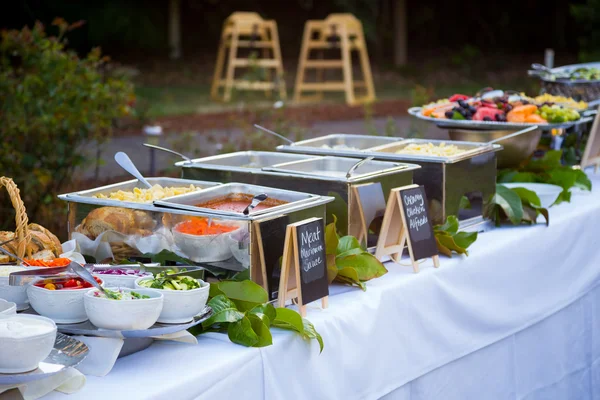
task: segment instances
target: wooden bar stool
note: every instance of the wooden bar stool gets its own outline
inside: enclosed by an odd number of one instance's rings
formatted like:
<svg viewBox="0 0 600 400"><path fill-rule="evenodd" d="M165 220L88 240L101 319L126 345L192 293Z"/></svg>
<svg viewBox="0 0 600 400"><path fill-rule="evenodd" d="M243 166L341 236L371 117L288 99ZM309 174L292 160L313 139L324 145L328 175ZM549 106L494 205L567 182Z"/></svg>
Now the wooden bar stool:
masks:
<svg viewBox="0 0 600 400"><path fill-rule="evenodd" d="M275 20L265 20L256 13L248 12L234 12L224 22L211 89L211 98L215 100L230 101L232 89L241 90L259 90L264 91L267 98L271 96L273 90L278 89L281 100L286 98L285 82L283 76L283 67L277 28ZM235 78L235 70L240 68L265 68L265 80L252 81ZM247 58L238 57L239 48L256 49L262 49L262 54L253 53ZM275 69L275 79L271 80L271 69ZM223 80L223 71L226 64L226 71L225 77ZM224 88L223 95L219 94L222 87ZM226 61L226 51L228 47L228 55Z"/></svg>
<svg viewBox="0 0 600 400"><path fill-rule="evenodd" d="M375 94L367 49L361 22L351 14L331 14L324 20L311 20L306 22L301 50L299 59L294 92L294 101L299 102L303 101L320 100L324 91L345 91L346 102L351 105L371 102L375 100ZM363 81L355 81L353 76L352 63L352 51L358 52L363 77ZM343 81L326 81L323 73L325 69L341 69L343 73ZM340 59L323 60L323 50L336 48L341 50ZM316 82L306 82L306 69L316 69ZM365 94L360 97L356 95L355 89L363 89ZM317 59L311 57L311 50L318 50ZM303 96L303 92L315 92L316 96Z"/></svg>

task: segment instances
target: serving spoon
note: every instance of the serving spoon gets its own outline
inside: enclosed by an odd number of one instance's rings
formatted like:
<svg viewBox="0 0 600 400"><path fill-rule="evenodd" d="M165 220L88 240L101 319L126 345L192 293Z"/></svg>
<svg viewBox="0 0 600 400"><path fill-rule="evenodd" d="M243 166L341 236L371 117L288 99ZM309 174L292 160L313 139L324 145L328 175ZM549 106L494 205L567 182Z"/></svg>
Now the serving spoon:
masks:
<svg viewBox="0 0 600 400"><path fill-rule="evenodd" d="M260 203L268 198L267 194L262 193L264 194L259 194L254 196L251 202L243 211L243 215L248 215L252 209L253 209Z"/></svg>
<svg viewBox="0 0 600 400"><path fill-rule="evenodd" d="M92 285L99 290L108 298L113 299L117 299L116 294L110 291L105 290L93 277L91 273L85 268L76 262L73 261L69 264L68 268L76 274L82 279Z"/></svg>
<svg viewBox="0 0 600 400"><path fill-rule="evenodd" d="M123 152L117 152L114 157L115 161L125 170L139 180L143 184L148 188L152 188L152 186L143 176L140 172L135 166L127 154Z"/></svg>
<svg viewBox="0 0 600 400"><path fill-rule="evenodd" d="M279 134L272 131L257 124L254 124L254 128L255 127L261 130L287 142L292 145L294 144L294 141L291 140Z"/></svg>
<svg viewBox="0 0 600 400"><path fill-rule="evenodd" d="M188 157L183 154L180 153L170 149L165 148L160 146L154 145L147 143L143 143L144 146L155 149L167 152L173 154L177 155L183 159L187 162L191 163L194 161Z"/></svg>

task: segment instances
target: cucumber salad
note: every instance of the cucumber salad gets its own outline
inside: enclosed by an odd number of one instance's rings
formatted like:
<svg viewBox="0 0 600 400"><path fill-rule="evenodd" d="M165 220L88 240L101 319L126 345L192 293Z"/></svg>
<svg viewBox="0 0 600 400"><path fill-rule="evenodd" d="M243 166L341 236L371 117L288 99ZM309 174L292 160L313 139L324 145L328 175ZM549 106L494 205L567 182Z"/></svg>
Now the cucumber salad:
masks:
<svg viewBox="0 0 600 400"><path fill-rule="evenodd" d="M150 297L146 295L143 295L134 291L125 291L121 289L115 291L107 289L103 289L108 293L108 296L102 292L98 291L94 293L94 297L99 297L108 299L113 300L130 300L149 299Z"/></svg>
<svg viewBox="0 0 600 400"><path fill-rule="evenodd" d="M146 279L139 282L139 286L150 288L168 290L178 290L183 291L196 289L200 288L200 283L193 277L184 275L174 276L169 276L168 273L176 273L172 270L166 270L156 275L155 279Z"/></svg>

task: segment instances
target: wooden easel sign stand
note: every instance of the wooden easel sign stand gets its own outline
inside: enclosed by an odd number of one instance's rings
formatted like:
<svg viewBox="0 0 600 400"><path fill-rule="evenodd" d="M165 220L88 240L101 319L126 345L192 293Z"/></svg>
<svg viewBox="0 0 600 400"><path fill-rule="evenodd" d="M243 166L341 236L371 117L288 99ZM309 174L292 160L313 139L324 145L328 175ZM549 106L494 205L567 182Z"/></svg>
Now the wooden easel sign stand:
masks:
<svg viewBox="0 0 600 400"><path fill-rule="evenodd" d="M324 236L324 223L322 218L310 218L287 226L283 256L279 290L279 306L284 307L287 300L297 299L297 303L302 317L306 317L306 304L321 298L322 309L328 308L328 282Z"/></svg>
<svg viewBox="0 0 600 400"><path fill-rule="evenodd" d="M414 272L419 273L418 260L431 257L435 267L439 267L439 259L437 245L427 210L427 202L424 187L417 185L410 185L392 189L389 196L377 246L375 256L381 260L383 256L388 255L394 262L399 262L405 245L407 245Z"/></svg>

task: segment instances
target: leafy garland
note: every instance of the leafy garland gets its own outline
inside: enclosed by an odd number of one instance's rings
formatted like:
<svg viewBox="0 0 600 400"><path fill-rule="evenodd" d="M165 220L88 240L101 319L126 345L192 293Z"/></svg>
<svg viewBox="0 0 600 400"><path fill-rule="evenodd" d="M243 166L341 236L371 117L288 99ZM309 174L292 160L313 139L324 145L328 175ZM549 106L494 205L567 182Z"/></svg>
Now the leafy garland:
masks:
<svg viewBox="0 0 600 400"><path fill-rule="evenodd" d="M478 232L466 232L458 231L459 225L458 217L451 215L446 218L445 224L434 226L434 234L439 252L449 257L452 257L452 252L468 255L467 248L478 239Z"/></svg>
<svg viewBox="0 0 600 400"><path fill-rule="evenodd" d="M514 225L519 225L523 223L531 225L536 223L538 215L543 215L546 221L546 225L549 226L549 214L546 208L541 207L541 202L536 193L527 189L520 187L510 189L503 185L497 184L495 194L487 205L485 211L486 215L495 221L496 226L500 226L502 222L508 220Z"/></svg>
<svg viewBox="0 0 600 400"><path fill-rule="evenodd" d="M570 189L574 187L589 191L591 190L591 182L587 176L582 170L562 165L561 160L563 153L561 150L553 150L545 153L544 157L537 159L530 159L525 165L515 170L509 169L499 170L497 179L498 183L519 182L533 182L553 184L562 187L563 190L557 199L555 205L563 202L570 202L571 196Z"/></svg>
<svg viewBox="0 0 600 400"><path fill-rule="evenodd" d="M325 238L327 262L327 268L329 283L334 281L352 286L355 285L366 291L366 287L365 282L382 276L388 272L384 266L378 259L363 248L355 237L349 235L341 237L337 233L335 228L337 219L333 216L334 221L326 226L325 233Z"/></svg>
<svg viewBox="0 0 600 400"><path fill-rule="evenodd" d="M248 280L243 281L224 281L211 283L208 305L213 309L213 315L201 324L189 329L189 332L195 335L211 332L227 333L230 340L234 343L248 347L263 347L272 345L271 327L294 331L306 340L315 339L319 344L322 353L324 345L321 335L317 332L312 323L293 310L285 308L276 308L268 302L268 294L260 285Z"/></svg>

